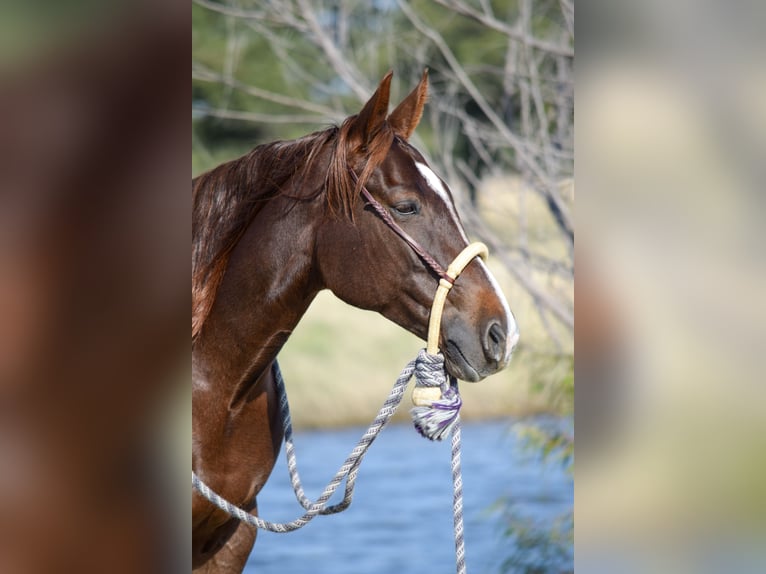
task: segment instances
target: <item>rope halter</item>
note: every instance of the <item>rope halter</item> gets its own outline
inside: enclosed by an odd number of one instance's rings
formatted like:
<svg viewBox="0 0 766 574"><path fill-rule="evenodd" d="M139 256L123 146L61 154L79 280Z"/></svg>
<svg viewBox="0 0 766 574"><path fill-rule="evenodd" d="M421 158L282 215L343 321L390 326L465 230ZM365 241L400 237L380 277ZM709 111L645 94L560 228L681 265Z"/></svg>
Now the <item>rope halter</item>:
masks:
<svg viewBox="0 0 766 574"><path fill-rule="evenodd" d="M480 242L471 243L459 253L446 270L412 237L393 219L389 212L379 201L375 199L365 186L360 185L361 194L367 204L395 234L399 236L440 279L431 308L426 349L420 352L416 360L415 371L416 385L411 398L415 406L411 411L415 427L421 435L432 440L442 440L453 428L462 404L455 377L449 377L444 366L444 358L438 347L442 315L447 296L458 276L476 256L487 259L488 251L486 245ZM350 167L349 172L353 181L358 184L360 179Z"/></svg>
<svg viewBox="0 0 766 574"><path fill-rule="evenodd" d="M444 364L444 357L438 347L443 311L447 296L457 278L473 259L478 256L485 260L488 254L486 245L477 241L464 248L447 268L446 273L450 280L441 278L431 308L428 332L427 347L418 354L415 367L415 387L412 394L412 400L415 407L410 411L416 428L421 435L431 440L441 440L451 432L462 404L455 378L447 374Z"/></svg>

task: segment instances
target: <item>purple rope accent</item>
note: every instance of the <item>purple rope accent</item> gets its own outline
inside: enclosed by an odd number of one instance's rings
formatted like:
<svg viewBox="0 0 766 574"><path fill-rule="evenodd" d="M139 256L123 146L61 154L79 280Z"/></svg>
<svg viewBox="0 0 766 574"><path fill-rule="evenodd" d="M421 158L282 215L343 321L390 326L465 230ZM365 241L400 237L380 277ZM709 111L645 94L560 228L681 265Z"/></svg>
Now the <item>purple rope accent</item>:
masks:
<svg viewBox="0 0 766 574"><path fill-rule="evenodd" d="M457 421L462 404L462 400L456 387L450 386L443 393L441 398L427 406L414 407L411 411L415 428L425 439L441 441L450 434Z"/></svg>
<svg viewBox="0 0 766 574"><path fill-rule="evenodd" d="M448 376L444 364L444 356L440 353L432 355L423 350L418 355L415 367L416 387L441 387L441 397L427 406L416 406L410 410L416 430L425 438L440 441L449 435L457 421L462 402L459 392L456 379Z"/></svg>

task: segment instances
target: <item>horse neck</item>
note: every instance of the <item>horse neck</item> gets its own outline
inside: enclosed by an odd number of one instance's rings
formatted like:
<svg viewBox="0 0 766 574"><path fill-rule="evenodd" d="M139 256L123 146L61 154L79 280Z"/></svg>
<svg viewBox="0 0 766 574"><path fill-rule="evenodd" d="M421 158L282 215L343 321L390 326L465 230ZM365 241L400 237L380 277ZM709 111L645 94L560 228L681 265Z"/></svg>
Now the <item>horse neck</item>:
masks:
<svg viewBox="0 0 766 574"><path fill-rule="evenodd" d="M317 223L316 206L311 202L288 205L290 200L279 197L270 201L257 215L232 253L212 310L193 347L193 361L194 381L230 397L241 396L248 386L253 384L275 359L279 351L321 287L312 271L313 246Z"/></svg>

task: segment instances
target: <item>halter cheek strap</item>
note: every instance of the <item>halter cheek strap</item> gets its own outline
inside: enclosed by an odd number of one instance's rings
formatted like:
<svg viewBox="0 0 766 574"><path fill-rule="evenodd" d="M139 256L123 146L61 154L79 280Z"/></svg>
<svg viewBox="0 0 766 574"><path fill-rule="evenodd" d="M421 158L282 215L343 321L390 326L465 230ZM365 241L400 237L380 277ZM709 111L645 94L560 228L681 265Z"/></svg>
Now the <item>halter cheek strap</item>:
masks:
<svg viewBox="0 0 766 574"><path fill-rule="evenodd" d="M454 277L449 274L422 246L396 223L387 209L378 201L372 196L365 186L361 186L361 194L368 206L370 206L389 228L393 230L422 260L441 280L451 283L454 282ZM349 168L349 172L354 182L358 184L358 177L354 171Z"/></svg>

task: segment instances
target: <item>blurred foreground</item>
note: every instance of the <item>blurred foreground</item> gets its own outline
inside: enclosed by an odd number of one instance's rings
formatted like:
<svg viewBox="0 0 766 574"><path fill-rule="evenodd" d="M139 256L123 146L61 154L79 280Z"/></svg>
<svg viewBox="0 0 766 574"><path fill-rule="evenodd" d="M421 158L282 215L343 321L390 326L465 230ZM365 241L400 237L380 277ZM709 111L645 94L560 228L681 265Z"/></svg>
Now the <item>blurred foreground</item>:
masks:
<svg viewBox="0 0 766 574"><path fill-rule="evenodd" d="M587 3L588 34L580 34L578 78L578 196L577 389L578 458L576 464L577 570L581 572L766 572L766 393L763 366L766 285L763 176L766 127L766 75L762 26L765 14L763 4L731 5L720 3L597 3Z"/></svg>
<svg viewBox="0 0 766 574"><path fill-rule="evenodd" d="M188 438L169 449L165 436L187 420L181 418L188 393L179 398L179 383L187 378L189 196L188 191L188 84L184 74L188 53L188 13L165 3L95 6L24 3L2 6L3 79L0 88L0 472L0 572L11 574L66 572L165 573L184 569L186 534L175 527L187 515L188 479L174 485L171 460L188 469Z"/></svg>

